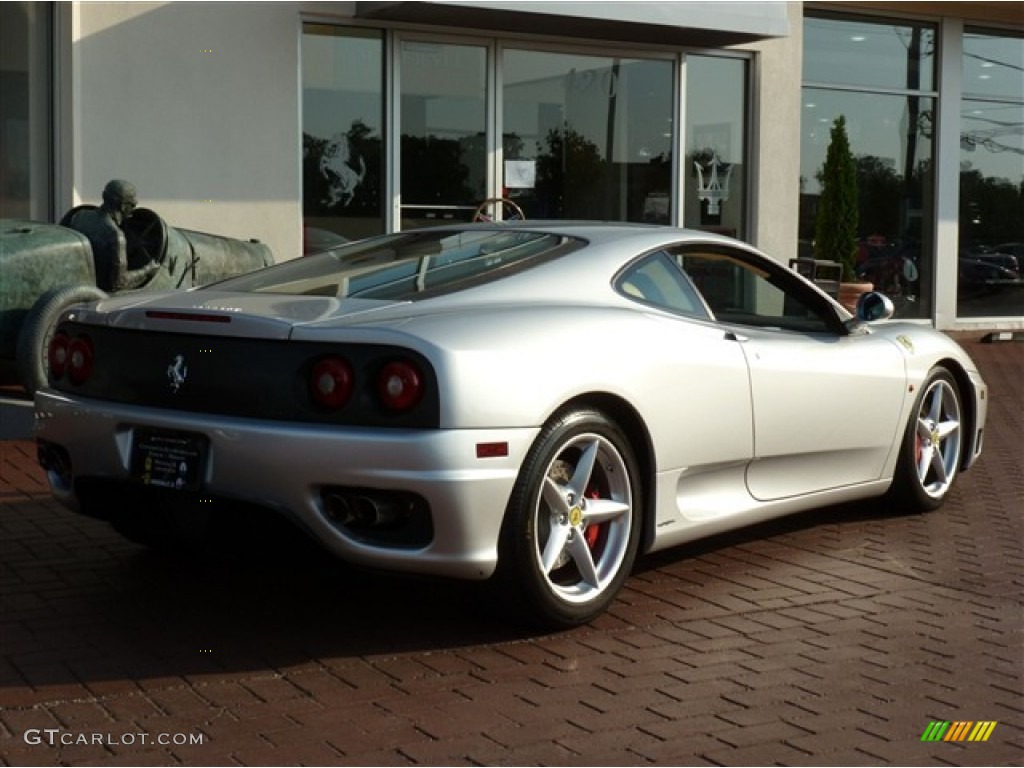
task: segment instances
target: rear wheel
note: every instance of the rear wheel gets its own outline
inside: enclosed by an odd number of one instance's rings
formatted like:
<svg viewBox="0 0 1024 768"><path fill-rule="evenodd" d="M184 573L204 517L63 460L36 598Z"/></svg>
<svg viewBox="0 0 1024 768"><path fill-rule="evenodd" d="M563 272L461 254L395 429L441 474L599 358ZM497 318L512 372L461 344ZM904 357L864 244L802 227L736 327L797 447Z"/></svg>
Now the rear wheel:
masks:
<svg viewBox="0 0 1024 768"><path fill-rule="evenodd" d="M909 506L915 510L926 511L937 509L945 500L953 485L961 462L963 439L962 401L958 386L952 375L944 367L933 370L923 385L916 401L902 442L890 496L904 508Z"/></svg>
<svg viewBox="0 0 1024 768"><path fill-rule="evenodd" d="M614 599L629 573L637 552L640 533L641 490L634 452L621 429L600 412L582 408L557 417L542 430L525 460L511 498L503 526L499 568L507 584L521 599L516 602L531 620L548 627L565 628L585 623L600 615Z"/></svg>

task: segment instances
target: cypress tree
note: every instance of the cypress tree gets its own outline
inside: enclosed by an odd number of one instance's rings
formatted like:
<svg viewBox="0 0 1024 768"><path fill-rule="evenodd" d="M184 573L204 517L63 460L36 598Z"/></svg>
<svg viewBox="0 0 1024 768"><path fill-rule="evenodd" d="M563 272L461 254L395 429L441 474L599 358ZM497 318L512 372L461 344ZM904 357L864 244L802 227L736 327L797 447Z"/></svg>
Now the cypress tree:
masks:
<svg viewBox="0 0 1024 768"><path fill-rule="evenodd" d="M850 146L846 130L845 116L841 115L833 122L824 166L819 178L822 188L817 215L814 245L815 258L840 262L843 266L843 280L855 280L854 266L857 252L858 196L856 165Z"/></svg>

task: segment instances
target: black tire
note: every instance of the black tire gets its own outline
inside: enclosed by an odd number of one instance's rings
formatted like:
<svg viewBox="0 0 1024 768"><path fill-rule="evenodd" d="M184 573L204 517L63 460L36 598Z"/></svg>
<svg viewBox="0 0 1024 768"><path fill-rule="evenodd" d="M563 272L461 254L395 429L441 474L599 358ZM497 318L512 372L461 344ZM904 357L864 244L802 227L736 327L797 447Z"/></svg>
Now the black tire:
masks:
<svg viewBox="0 0 1024 768"><path fill-rule="evenodd" d="M510 602L529 622L556 630L588 623L607 609L630 573L640 542L643 494L636 458L626 434L602 412L581 408L558 415L543 428L526 457L513 490L503 524L499 549L498 578L515 596Z"/></svg>
<svg viewBox="0 0 1024 768"><path fill-rule="evenodd" d="M33 396L38 389L47 385L49 372L48 361L48 346L58 320L63 312L71 306L107 298L107 294L95 286L87 285L73 285L53 289L43 294L31 307L19 331L16 349L16 362L18 379L28 394Z"/></svg>
<svg viewBox="0 0 1024 768"><path fill-rule="evenodd" d="M944 368L940 367L932 370L920 389L909 418L902 441L889 497L897 506L897 512L919 512L935 510L943 504L952 488L960 467L964 442L963 404L956 379Z"/></svg>

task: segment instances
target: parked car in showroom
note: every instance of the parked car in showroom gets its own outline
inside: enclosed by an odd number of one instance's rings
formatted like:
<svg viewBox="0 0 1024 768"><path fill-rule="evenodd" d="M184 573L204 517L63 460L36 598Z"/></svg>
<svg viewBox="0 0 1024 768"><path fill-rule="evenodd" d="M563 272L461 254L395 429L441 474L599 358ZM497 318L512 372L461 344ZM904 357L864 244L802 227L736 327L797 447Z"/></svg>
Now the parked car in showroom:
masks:
<svg viewBox="0 0 1024 768"><path fill-rule="evenodd" d="M862 299L855 317L794 271L743 243L714 235L659 226L524 221L439 227L371 238L192 291L109 299L65 313L49 348L51 384L36 395L39 455L54 496L72 510L108 520L130 539L161 544L176 520L220 509L267 509L287 517L340 558L364 566L469 579L496 579L516 596L507 602L545 626L569 628L604 612L626 579L637 555L790 513L877 496L895 513L938 508L981 451L987 404L986 385L971 359L947 336L919 324L887 322L893 305L877 292Z"/></svg>
<svg viewBox="0 0 1024 768"><path fill-rule="evenodd" d="M56 320L69 306L106 297L109 292L98 285L96 255L89 238L69 225L76 212L98 208L92 204L72 208L58 224L19 219L0 219L0 360L16 366L18 380L30 395L46 383L46 348ZM125 261L129 270L151 263L138 290L161 291L190 288L273 264L270 247L255 240L243 240L172 227L151 209L138 208L123 222Z"/></svg>
<svg viewBox="0 0 1024 768"><path fill-rule="evenodd" d="M979 289L991 290L1019 284L1022 276L1018 259L1011 254L996 251L983 247L977 247L969 250L961 249L959 253L958 266L958 285L961 291L975 291Z"/></svg>
<svg viewBox="0 0 1024 768"><path fill-rule="evenodd" d="M1024 242L1007 242L995 246L992 250L998 253L1008 254L1013 256L1017 259L1018 265L1024 264Z"/></svg>

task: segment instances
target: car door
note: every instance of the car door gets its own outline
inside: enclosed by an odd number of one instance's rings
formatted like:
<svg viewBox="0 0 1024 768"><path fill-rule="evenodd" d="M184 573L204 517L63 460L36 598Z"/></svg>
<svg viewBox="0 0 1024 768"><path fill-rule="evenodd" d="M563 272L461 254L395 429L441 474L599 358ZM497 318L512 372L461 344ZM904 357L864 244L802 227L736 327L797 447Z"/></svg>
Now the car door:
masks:
<svg viewBox="0 0 1024 768"><path fill-rule="evenodd" d="M749 370L754 426L754 458L747 470L746 481L750 495L766 502L879 479L892 446L904 401L906 378L903 354L892 342L866 329L852 333L844 327L832 305L784 267L745 250L723 245L689 247L678 254L681 264L703 295L717 321L732 334L744 354Z"/></svg>
<svg viewBox="0 0 1024 768"><path fill-rule="evenodd" d="M659 251L643 257L626 268L616 281L616 289L627 298L653 308L644 338L638 338L635 344L659 350L658 375L648 378L644 400L652 405L644 416L656 451L658 528L660 537L679 526L683 518L692 521L720 517L748 504L749 499L744 488L745 469L753 454L753 421L748 369L741 347L732 339L732 333L713 322L706 305L668 251Z"/></svg>

